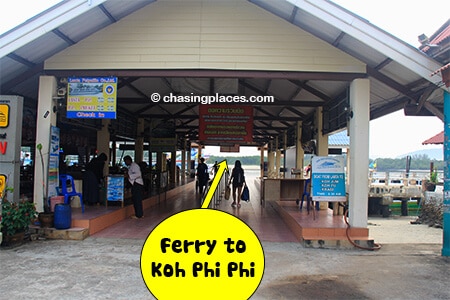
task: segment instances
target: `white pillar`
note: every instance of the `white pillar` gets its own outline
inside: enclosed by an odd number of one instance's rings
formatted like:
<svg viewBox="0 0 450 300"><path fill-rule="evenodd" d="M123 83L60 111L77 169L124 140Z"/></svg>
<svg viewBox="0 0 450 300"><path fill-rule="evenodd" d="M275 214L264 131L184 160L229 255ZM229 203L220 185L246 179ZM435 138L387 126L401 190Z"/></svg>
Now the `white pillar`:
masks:
<svg viewBox="0 0 450 300"><path fill-rule="evenodd" d="M34 191L33 200L36 205L36 209L40 212L44 211L44 199L47 200L48 194L47 185L48 187L48 169L51 126L56 126L56 114L53 109L55 105L53 98L56 98L57 90L57 81L55 77L51 76L41 76L39 82L38 101L36 127L36 145L41 144L42 146L43 164L42 166L40 154L37 149L34 160Z"/></svg>
<svg viewBox="0 0 450 300"><path fill-rule="evenodd" d="M369 157L369 132L370 110L370 81L367 79L355 79L350 85L350 110L353 114L349 121L350 143L350 165L349 198L349 222L352 227L366 228L368 218L367 214L368 204L368 186L367 182Z"/></svg>

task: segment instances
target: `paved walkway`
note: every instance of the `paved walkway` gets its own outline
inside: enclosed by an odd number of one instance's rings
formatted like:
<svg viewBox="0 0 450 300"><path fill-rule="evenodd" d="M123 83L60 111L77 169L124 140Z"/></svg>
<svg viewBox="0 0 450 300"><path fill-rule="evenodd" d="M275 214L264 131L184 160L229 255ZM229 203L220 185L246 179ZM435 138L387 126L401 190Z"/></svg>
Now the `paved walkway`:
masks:
<svg viewBox="0 0 450 300"><path fill-rule="evenodd" d="M369 218L370 236L383 247L378 251L350 250L333 250L304 248L297 242L287 240L269 228L281 228L280 224L273 224L272 211L258 210L256 205L244 203L239 216L247 222L252 222L257 233L264 237L262 243L265 256L265 271L261 284L251 299L430 299L450 299L450 258L441 256L442 240L442 229L410 224L411 217ZM120 226L129 226L134 233L127 232L127 238L120 237L113 227L83 241L41 240L27 243L14 249L0 249L0 299L154 299L146 287L141 275L140 256L148 227L138 231L133 225L142 220L125 220ZM211 299L230 299L225 295L212 295ZM270 216L261 221L262 214ZM137 224L148 224L151 214L149 220ZM227 202L226 209L232 211Z"/></svg>
<svg viewBox="0 0 450 300"><path fill-rule="evenodd" d="M277 243L263 242L266 259L266 268L262 283L252 299L450 299L450 290L448 283L450 272L450 260L440 256L440 244L386 244L379 252L371 252L356 250L328 250L306 249L295 243ZM148 291L141 277L139 262L143 240L105 239L89 238L82 242L68 241L41 241L29 243L17 249L0 251L0 287L2 299L154 299ZM218 294L211 299L221 299Z"/></svg>
<svg viewBox="0 0 450 300"><path fill-rule="evenodd" d="M424 225L410 225L408 217L387 218L370 218L371 231L376 241L383 244L380 251L307 249L294 242L262 242L265 254L266 266L263 279L258 289L251 299L450 299L450 258L440 256L441 247L442 229L432 228ZM90 237L83 241L33 241L14 249L0 250L0 299L154 299L147 289L141 275L139 261L144 239L126 239ZM222 299L220 294L211 299ZM414 236L410 235L412 227L414 226Z"/></svg>

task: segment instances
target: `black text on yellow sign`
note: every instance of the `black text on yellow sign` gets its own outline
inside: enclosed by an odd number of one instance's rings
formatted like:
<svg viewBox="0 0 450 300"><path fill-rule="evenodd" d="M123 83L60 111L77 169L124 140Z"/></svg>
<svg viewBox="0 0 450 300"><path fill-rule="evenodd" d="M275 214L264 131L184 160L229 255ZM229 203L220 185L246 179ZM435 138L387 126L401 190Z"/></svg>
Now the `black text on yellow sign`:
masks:
<svg viewBox="0 0 450 300"><path fill-rule="evenodd" d="M5 104L0 104L0 128L4 128L8 127L9 123L9 105Z"/></svg>
<svg viewBox="0 0 450 300"><path fill-rule="evenodd" d="M204 202L203 208L180 212L168 218L159 224L148 236L141 253L141 270L143 278L150 292L159 300L172 299L249 299L260 284L264 272L265 262L263 248L258 238L248 225L233 215L217 210L207 209ZM221 176L225 166L221 163L217 174ZM212 186L215 181L221 179L215 177Z"/></svg>

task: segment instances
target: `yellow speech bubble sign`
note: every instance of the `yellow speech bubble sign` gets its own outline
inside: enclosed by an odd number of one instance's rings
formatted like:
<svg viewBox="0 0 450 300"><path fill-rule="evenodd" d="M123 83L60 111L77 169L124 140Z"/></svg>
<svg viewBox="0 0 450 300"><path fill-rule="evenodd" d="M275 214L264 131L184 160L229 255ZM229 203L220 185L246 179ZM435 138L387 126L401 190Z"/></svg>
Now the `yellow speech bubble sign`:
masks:
<svg viewBox="0 0 450 300"><path fill-rule="evenodd" d="M263 248L257 236L247 224L230 214L216 210L202 208L177 213L160 223L149 235L143 246L141 254L141 270L143 278L150 292L159 300L175 299L249 299L261 282L264 271L265 263Z"/></svg>

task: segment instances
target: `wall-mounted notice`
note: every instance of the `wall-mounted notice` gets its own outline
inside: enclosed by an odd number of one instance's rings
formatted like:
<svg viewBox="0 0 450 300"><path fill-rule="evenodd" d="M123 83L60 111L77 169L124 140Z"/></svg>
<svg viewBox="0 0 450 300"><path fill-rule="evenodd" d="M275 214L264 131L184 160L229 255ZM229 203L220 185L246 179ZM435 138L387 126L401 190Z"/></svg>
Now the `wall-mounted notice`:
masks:
<svg viewBox="0 0 450 300"><path fill-rule="evenodd" d="M115 119L116 115L117 77L68 77L67 102L67 118L84 118Z"/></svg>
<svg viewBox="0 0 450 300"><path fill-rule="evenodd" d="M199 105L199 139L202 141L215 142L231 144L238 144L248 142L252 142L253 126L253 107L251 106L210 105Z"/></svg>
<svg viewBox="0 0 450 300"><path fill-rule="evenodd" d="M313 201L318 201L341 202L346 201L345 178L345 160L343 156L328 156L322 157L318 156L312 158L312 193Z"/></svg>

